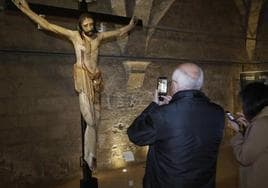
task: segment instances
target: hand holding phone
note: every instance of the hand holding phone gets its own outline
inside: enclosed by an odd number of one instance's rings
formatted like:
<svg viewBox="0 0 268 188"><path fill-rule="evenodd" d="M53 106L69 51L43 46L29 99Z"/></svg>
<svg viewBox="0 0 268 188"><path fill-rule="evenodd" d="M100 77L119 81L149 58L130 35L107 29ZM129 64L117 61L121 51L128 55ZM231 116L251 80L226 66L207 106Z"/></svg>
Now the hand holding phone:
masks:
<svg viewBox="0 0 268 188"><path fill-rule="evenodd" d="M244 136L244 134L246 130L246 126L238 121L238 119L237 119L233 116L231 112L227 111L226 110L226 115L229 120L230 124L229 127L237 132L241 132Z"/></svg>
<svg viewBox="0 0 268 188"><path fill-rule="evenodd" d="M161 96L165 96L167 95L168 87L168 82L167 77L159 77L157 81L157 88L159 99L159 101L163 101L165 99Z"/></svg>
<svg viewBox="0 0 268 188"><path fill-rule="evenodd" d="M226 111L227 118L231 121L236 121L235 118L231 113L232 112Z"/></svg>
<svg viewBox="0 0 268 188"><path fill-rule="evenodd" d="M159 105L161 106L162 105L169 104L169 103L172 99L172 97L168 95L164 96L164 95L160 97L163 98L163 101L160 101L159 98L158 91L156 88L154 95L153 102L154 102Z"/></svg>

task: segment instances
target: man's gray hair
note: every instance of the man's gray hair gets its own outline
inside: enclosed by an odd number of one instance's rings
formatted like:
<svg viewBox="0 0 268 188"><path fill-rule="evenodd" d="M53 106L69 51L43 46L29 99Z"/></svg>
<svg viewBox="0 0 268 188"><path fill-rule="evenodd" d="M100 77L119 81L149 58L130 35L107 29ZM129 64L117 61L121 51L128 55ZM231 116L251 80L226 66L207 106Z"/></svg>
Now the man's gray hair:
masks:
<svg viewBox="0 0 268 188"><path fill-rule="evenodd" d="M204 77L202 69L198 67L198 71L197 76L196 78L191 77L188 73L180 69L175 70L177 76L176 77L176 81L178 82L180 89L187 90L193 89L200 90L203 85L203 81Z"/></svg>

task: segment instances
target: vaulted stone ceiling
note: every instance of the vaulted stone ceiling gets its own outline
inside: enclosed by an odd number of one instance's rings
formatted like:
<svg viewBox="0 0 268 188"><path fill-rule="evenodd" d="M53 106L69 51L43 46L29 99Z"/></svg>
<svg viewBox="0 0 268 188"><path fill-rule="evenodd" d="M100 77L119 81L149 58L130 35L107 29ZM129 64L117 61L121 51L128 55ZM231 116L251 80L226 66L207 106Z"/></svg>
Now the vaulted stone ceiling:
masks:
<svg viewBox="0 0 268 188"><path fill-rule="evenodd" d="M246 33L246 47L249 60L253 60L256 47L258 30L258 25L263 23L260 23L260 18L261 14L264 14L264 10L265 10L264 6L263 6L266 0L247 0L249 1L241 0L234 0L245 23L246 29L245 27Z"/></svg>
<svg viewBox="0 0 268 188"><path fill-rule="evenodd" d="M145 51L147 52L150 41L155 32L156 28L160 26L161 20L165 18L168 14L172 14L171 11L174 11L173 7L179 5L186 4L187 1L173 0L124 0L111 0L112 8L114 13L118 15L126 15L127 10L125 9L127 8L126 4L130 4L134 5L133 9L135 15L142 19L144 24L148 29L146 37L145 46ZM268 14L267 5L267 0L232 0L238 11L240 15L240 19L241 31L239 32L245 32L245 36L244 36L246 47L247 56L249 61L255 60L254 59L257 44L258 32L260 29L260 25L265 25L261 21L265 21L264 16ZM194 3L198 4L198 1L192 2L188 1L187 3L192 5L188 7L193 6L194 11ZM208 1L199 4L214 3L216 2ZM178 29L175 24L172 27ZM235 20L230 20L233 22ZM208 17L208 21L210 20Z"/></svg>

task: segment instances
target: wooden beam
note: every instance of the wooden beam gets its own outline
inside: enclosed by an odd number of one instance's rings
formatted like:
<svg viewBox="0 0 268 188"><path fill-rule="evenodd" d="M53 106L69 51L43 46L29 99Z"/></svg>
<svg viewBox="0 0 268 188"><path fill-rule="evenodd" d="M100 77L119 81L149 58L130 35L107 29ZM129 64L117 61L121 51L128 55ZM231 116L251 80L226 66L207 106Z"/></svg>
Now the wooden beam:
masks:
<svg viewBox="0 0 268 188"><path fill-rule="evenodd" d="M29 3L29 5L33 11L37 13L38 14L43 14L48 16L52 16L69 18L78 19L81 14L86 12L92 15L93 19L98 22L109 22L118 24L123 25L127 25L131 19L130 17L127 17L112 15L101 13L88 11L84 10L70 9L59 7L50 6L38 4ZM7 11L19 11L19 9L10 1L12 0L5 0L4 9ZM143 24L141 19L139 19L137 24L138 26L142 26Z"/></svg>

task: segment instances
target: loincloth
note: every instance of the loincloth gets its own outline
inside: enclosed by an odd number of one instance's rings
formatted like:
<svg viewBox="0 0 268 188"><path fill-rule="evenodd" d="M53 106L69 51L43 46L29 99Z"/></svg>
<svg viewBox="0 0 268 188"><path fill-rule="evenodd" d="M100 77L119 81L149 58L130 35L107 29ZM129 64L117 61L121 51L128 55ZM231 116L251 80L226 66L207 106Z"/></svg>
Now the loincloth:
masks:
<svg viewBox="0 0 268 188"><path fill-rule="evenodd" d="M88 96L91 101L95 102L95 95L98 93L100 93L103 87L103 82L101 74L101 72L99 71L95 73L90 72L87 68L83 66L79 66L76 64L74 64L74 75L73 73L74 78L75 90L79 93L83 92Z"/></svg>

